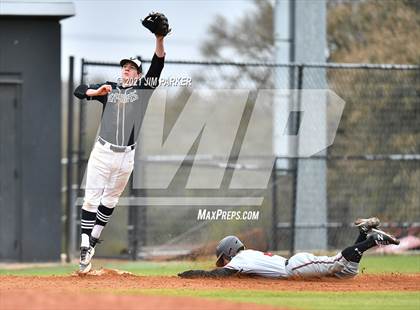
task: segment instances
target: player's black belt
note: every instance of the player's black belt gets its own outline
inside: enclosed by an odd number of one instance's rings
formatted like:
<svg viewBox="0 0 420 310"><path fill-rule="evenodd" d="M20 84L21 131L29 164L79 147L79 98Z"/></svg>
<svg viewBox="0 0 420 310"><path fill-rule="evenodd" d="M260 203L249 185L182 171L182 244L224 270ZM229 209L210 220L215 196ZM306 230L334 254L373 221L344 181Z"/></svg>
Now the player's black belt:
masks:
<svg viewBox="0 0 420 310"><path fill-rule="evenodd" d="M115 152L125 152L128 150L126 149L133 150L134 150L136 145L135 144L128 146L118 146L111 144L102 138L100 137L98 137L98 142L103 145L109 147L109 149Z"/></svg>

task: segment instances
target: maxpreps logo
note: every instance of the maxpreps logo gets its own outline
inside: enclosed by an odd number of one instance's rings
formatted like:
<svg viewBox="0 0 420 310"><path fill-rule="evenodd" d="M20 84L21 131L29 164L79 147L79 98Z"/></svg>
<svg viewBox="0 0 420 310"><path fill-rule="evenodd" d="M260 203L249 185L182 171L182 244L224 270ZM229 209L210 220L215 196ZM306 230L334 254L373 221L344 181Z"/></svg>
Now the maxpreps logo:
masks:
<svg viewBox="0 0 420 310"><path fill-rule="evenodd" d="M112 92L108 97L108 102L115 103L119 102L124 103L133 102L137 100L138 100L139 96L137 95L136 91L131 91L133 92L126 93L122 93Z"/></svg>
<svg viewBox="0 0 420 310"><path fill-rule="evenodd" d="M143 117L126 118L125 128L141 128L138 143L134 165L132 188L137 190L138 196L125 198L121 196L119 205L214 207L249 207L262 205L276 158L308 158L324 150L333 143L345 103L338 95L329 90L303 90L269 89L252 93L246 89L195 89L187 96L173 99L167 89L155 89ZM205 210L200 212L198 218L202 220L223 219L241 219L248 214L219 210L215 212ZM141 90L137 92L117 93L113 92L109 97L110 102L130 102L142 97ZM172 100L179 100L176 106L184 106L169 127L166 110ZM112 119L113 115L105 118L106 113L113 113L111 108L106 107L103 119ZM273 147L273 141L282 143L278 149ZM245 109L248 102L252 102L253 109ZM266 123L276 123L274 130ZM296 113L301 116L296 120Z"/></svg>
<svg viewBox="0 0 420 310"><path fill-rule="evenodd" d="M243 211L225 210L219 209L215 210L199 209L197 217L197 220L211 221L212 220L258 220L259 218L259 211Z"/></svg>

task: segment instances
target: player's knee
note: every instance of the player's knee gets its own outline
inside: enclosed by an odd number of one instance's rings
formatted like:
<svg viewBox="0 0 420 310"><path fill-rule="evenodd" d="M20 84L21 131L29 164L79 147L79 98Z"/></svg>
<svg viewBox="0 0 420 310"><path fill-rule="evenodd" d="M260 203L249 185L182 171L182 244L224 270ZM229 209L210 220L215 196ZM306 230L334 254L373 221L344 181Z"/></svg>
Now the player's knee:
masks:
<svg viewBox="0 0 420 310"><path fill-rule="evenodd" d="M102 190L90 190L86 189L85 191L84 204L89 205L96 208L99 206L102 194ZM87 208L90 208L88 205Z"/></svg>
<svg viewBox="0 0 420 310"><path fill-rule="evenodd" d="M117 204L119 200L119 197L105 197L101 199L101 204L108 208L114 208Z"/></svg>
<svg viewBox="0 0 420 310"><path fill-rule="evenodd" d="M335 262L335 263L331 265L331 267L329 271L329 273L333 274L341 272L345 269L345 267L342 263L338 262Z"/></svg>
<svg viewBox="0 0 420 310"><path fill-rule="evenodd" d="M97 204L93 204L86 201L85 201L82 207L82 209L90 212L96 213L99 205L99 201Z"/></svg>
<svg viewBox="0 0 420 310"><path fill-rule="evenodd" d="M344 270L340 272L334 274L337 278L344 279L348 279L356 277L358 275L358 271L354 272L354 271L349 272L349 271Z"/></svg>
<svg viewBox="0 0 420 310"><path fill-rule="evenodd" d="M358 275L359 273L359 264L357 263L351 262L346 266L345 270L350 277L353 277Z"/></svg>
<svg viewBox="0 0 420 310"><path fill-rule="evenodd" d="M359 273L358 264L356 263L350 263L346 265L345 266L342 271L336 273L335 275L339 278L345 279L352 278L358 275Z"/></svg>

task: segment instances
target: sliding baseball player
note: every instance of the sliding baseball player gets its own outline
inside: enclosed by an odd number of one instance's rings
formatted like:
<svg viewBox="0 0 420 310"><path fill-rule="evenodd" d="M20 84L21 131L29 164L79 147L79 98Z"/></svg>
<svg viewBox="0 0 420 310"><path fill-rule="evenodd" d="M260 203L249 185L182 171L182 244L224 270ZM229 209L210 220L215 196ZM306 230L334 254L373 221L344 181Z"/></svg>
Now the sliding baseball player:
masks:
<svg viewBox="0 0 420 310"><path fill-rule="evenodd" d="M103 111L99 136L92 151L88 162L84 202L82 207L81 220L80 273L87 273L92 269L91 260L93 256L102 231L109 220L133 170L136 144L137 138L146 108L153 91L158 85L160 75L164 66L165 51L164 46L164 38L170 31L167 18L162 13L150 13L141 23L156 36L156 47L149 70L144 78L141 62L135 57L120 60L121 70L121 77L118 82L106 82L101 84L81 85L76 88L74 95L80 99L97 100L103 104Z"/></svg>
<svg viewBox="0 0 420 310"><path fill-rule="evenodd" d="M309 277L320 277L331 276L339 278L349 278L358 275L358 266L364 252L373 247L379 245L399 244L399 241L393 236L379 229L380 222L379 219L375 218L359 219L354 223L359 229L359 235L355 244L346 248L335 256L316 256L310 253L298 253L287 259L280 256L244 248L244 244L235 236L228 236L221 240L216 249L217 260L216 266L221 267L210 271L198 270L189 270L177 275L183 278L216 277L225 277L237 274L249 274L272 278Z"/></svg>

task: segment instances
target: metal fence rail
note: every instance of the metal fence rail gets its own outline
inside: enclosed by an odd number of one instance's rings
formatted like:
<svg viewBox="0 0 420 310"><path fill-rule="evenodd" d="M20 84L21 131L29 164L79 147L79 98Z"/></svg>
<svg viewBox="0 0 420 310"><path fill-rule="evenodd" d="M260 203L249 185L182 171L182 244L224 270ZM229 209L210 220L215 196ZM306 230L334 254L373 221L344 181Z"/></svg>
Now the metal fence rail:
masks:
<svg viewBox="0 0 420 310"><path fill-rule="evenodd" d="M349 225L354 217L379 215L386 223L394 223L384 226L403 237L407 234L418 234L418 224L420 220L419 198L420 174L420 66L414 65L370 64L301 64L251 63L169 60L165 62L164 76L189 74L192 78L194 87L218 88L222 85L227 88L246 88L252 91L274 88L278 81L293 88L304 89L320 88L320 76L325 76L327 86L345 100L346 105L334 143L325 153L307 158L291 158L290 170L275 166L267 189L250 191L247 196L264 196L264 202L260 209L263 217L255 223L236 223L198 222L196 208L186 206L175 210L169 207L132 207L120 212L122 216L112 221L109 228L118 241L102 255L129 256L135 259L145 255L143 248L168 244L186 248L192 244L199 245L210 243L228 233L244 234L257 228L265 237L265 246L275 250L295 250L294 235L299 231L310 231L317 228L326 230L328 238L328 248L337 249L351 243L357 234ZM325 161L327 182L327 222L323 225L295 223L297 177L299 163ZM74 145L78 159L76 166L70 163L72 171L77 170L76 178L80 184L87 161L90 146L96 133L96 123L91 120L97 109L80 101L78 139L78 146ZM82 60L80 84L115 79L118 75L119 63ZM210 155L200 163L200 158L186 158L178 173L185 178L192 164L204 165L212 169L239 169L235 164L235 153L229 160L229 165L221 166L218 157ZM144 165L160 164L169 166L174 158L149 158L141 158ZM182 195L187 192L175 183L167 190L168 195ZM259 120L267 132L272 132L271 121L266 117ZM154 195L153 191L130 191L126 195ZM87 118L95 124L92 129L87 126ZM225 187L217 193L222 194L228 192ZM150 63L150 59L142 59L142 63ZM176 109L170 113L176 114L180 112ZM265 158L259 158L262 166ZM252 169L243 165L242 169Z"/></svg>

